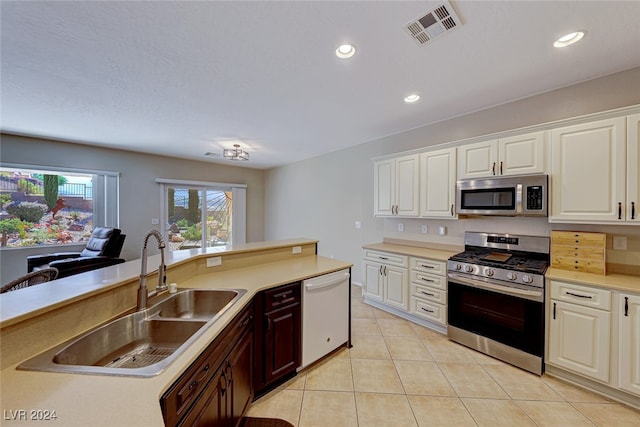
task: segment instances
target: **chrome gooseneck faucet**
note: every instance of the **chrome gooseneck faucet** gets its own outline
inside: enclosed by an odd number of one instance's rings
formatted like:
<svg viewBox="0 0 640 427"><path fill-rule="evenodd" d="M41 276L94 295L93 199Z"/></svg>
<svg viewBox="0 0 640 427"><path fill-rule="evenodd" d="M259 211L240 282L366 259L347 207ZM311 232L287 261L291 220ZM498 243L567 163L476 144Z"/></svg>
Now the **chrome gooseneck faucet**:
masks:
<svg viewBox="0 0 640 427"><path fill-rule="evenodd" d="M164 254L165 243L160 232L154 229L149 231L145 236L141 254L141 264L140 285L138 290L137 307L137 312L147 308L147 304L148 298L153 296L167 289L166 278L166 268ZM161 262L158 271L158 284L155 290L149 292L146 285L147 271L147 247L148 241L151 236L154 236L158 242L158 248L161 254Z"/></svg>

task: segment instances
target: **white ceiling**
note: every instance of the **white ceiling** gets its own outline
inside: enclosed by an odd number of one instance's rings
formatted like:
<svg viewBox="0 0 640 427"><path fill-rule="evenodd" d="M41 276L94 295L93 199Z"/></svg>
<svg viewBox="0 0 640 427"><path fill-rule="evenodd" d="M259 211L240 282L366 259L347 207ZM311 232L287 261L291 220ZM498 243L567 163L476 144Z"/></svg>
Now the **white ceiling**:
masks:
<svg viewBox="0 0 640 427"><path fill-rule="evenodd" d="M221 150L239 140L252 157L241 166L267 168L301 160L481 109L640 65L640 1L451 1L463 25L425 46L418 46L402 28L441 2L423 1L293 1L223 1L107 2L1 1L1 131L207 161L222 161ZM587 30L584 40L563 50L551 46L557 37L577 29ZM359 51L350 61L340 60L334 54L335 47L344 42L354 43ZM403 97L412 92L418 92L423 98L414 105L404 104ZM219 154L217 158L203 156L206 151Z"/></svg>

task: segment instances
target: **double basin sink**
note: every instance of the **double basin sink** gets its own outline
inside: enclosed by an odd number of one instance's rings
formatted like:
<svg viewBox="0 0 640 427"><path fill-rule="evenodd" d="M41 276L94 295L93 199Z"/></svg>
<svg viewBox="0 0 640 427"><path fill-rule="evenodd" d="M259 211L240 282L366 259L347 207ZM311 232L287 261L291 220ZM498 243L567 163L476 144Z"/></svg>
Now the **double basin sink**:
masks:
<svg viewBox="0 0 640 427"><path fill-rule="evenodd" d="M123 316L30 359L19 365L17 369L74 373L149 377L159 374L181 354L217 320L247 292L245 289L186 289L170 295L147 309Z"/></svg>

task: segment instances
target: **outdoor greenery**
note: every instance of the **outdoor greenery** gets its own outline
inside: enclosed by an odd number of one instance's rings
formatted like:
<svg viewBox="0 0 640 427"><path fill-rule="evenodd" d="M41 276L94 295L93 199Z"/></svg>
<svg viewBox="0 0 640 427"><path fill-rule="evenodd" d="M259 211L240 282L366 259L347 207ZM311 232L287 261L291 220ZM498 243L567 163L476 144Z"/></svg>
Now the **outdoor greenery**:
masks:
<svg viewBox="0 0 640 427"><path fill-rule="evenodd" d="M47 205L49 209L52 209L56 204L58 197L58 175L50 175L46 174L43 178L44 188L44 198Z"/></svg>
<svg viewBox="0 0 640 427"><path fill-rule="evenodd" d="M192 225L182 232L181 235L183 237L187 240L200 240L202 237L202 232L200 228L196 225Z"/></svg>
<svg viewBox="0 0 640 427"><path fill-rule="evenodd" d="M15 203L15 202L6 206L5 209L8 213L12 215L17 216L20 220L30 222L39 222L48 210L47 206L43 204L35 202L23 202Z"/></svg>

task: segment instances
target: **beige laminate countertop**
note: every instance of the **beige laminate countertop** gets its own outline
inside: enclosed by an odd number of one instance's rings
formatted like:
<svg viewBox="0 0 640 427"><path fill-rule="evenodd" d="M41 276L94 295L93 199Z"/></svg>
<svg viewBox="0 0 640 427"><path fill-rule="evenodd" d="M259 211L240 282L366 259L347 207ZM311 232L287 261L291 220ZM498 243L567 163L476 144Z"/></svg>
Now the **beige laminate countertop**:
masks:
<svg viewBox="0 0 640 427"><path fill-rule="evenodd" d="M640 277L636 276L617 274L612 274L602 275L570 271L553 268L549 268L545 274L546 280L557 280L575 282L587 285L591 285L614 290L640 293Z"/></svg>
<svg viewBox="0 0 640 427"><path fill-rule="evenodd" d="M159 403L160 397L168 388L249 301L258 291L279 285L305 279L351 267L351 264L319 256L306 256L300 258L196 276L179 284L180 287L203 288L243 288L249 291L200 337L177 359L159 375L151 378L141 378L43 372L19 371L14 365L0 371L1 408L3 415L1 424L5 426L37 424L41 425L49 423L66 426L128 426L164 426ZM31 411L55 411L57 418L53 421L46 422L30 419ZM25 420L12 420L11 416L19 415L21 410L25 411Z"/></svg>
<svg viewBox="0 0 640 427"><path fill-rule="evenodd" d="M366 244L362 246L363 249L367 249L392 253L403 255L432 259L442 261L447 261L452 256L464 250L464 248L456 249L444 249L424 247L413 246L401 244L383 242L381 243Z"/></svg>

